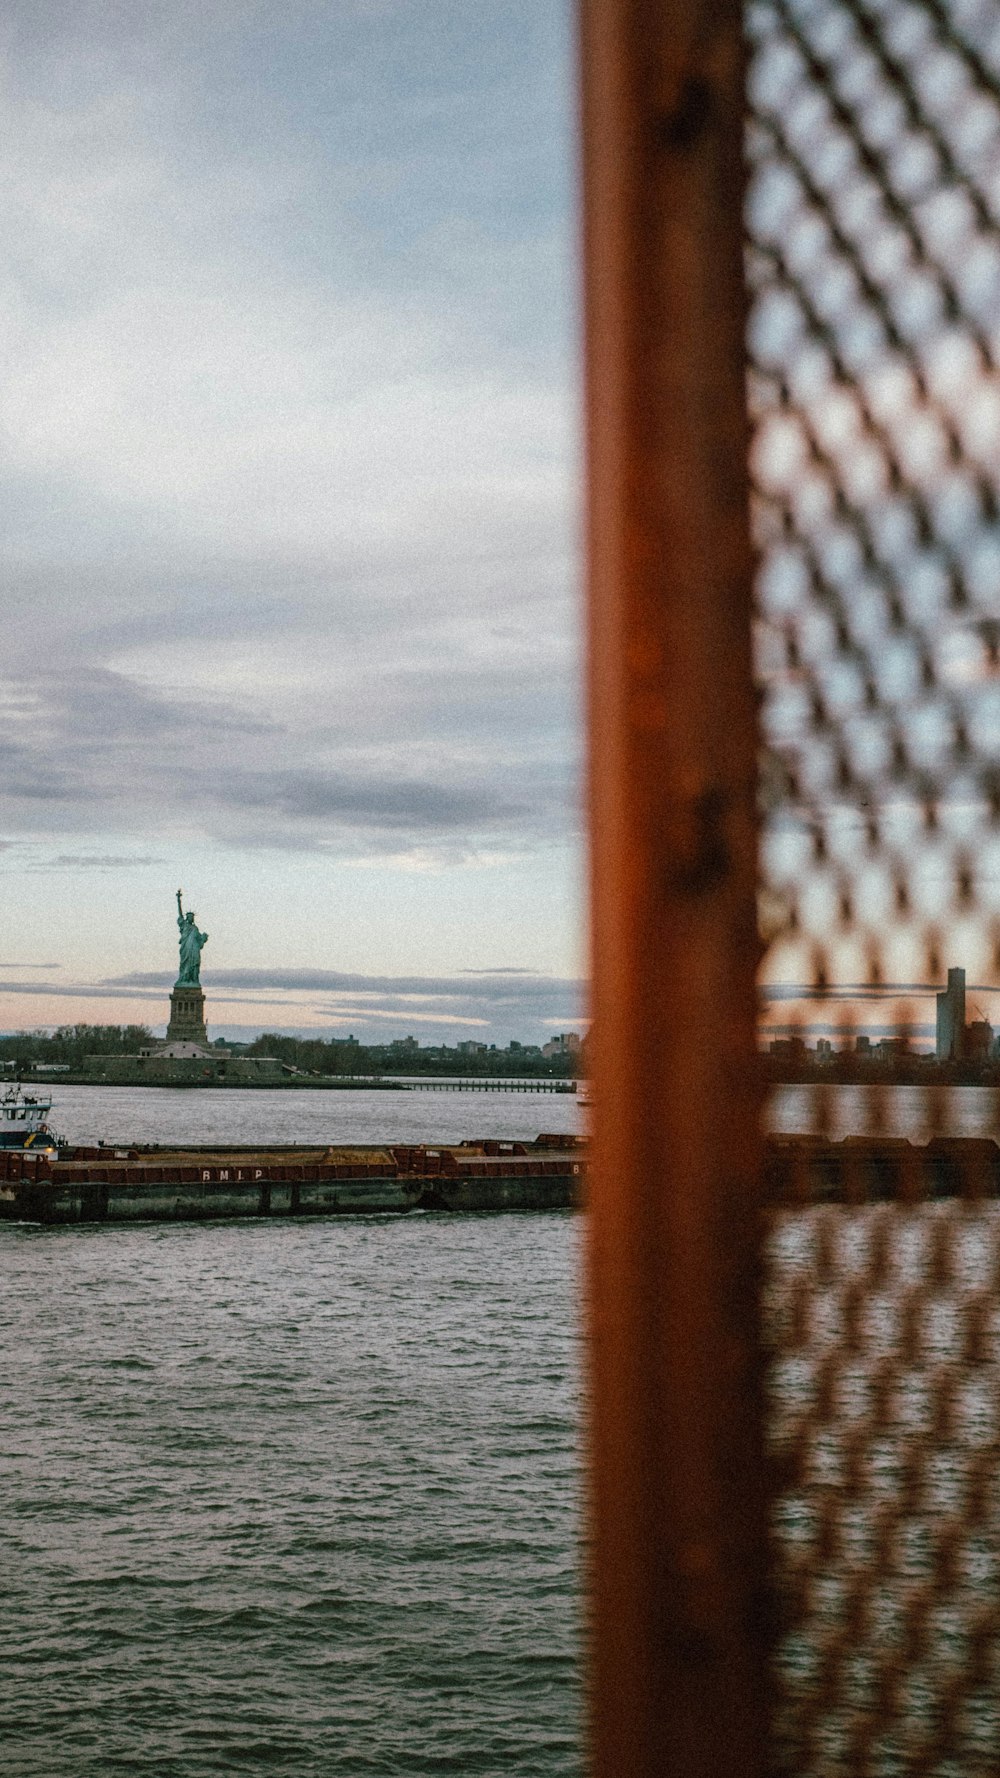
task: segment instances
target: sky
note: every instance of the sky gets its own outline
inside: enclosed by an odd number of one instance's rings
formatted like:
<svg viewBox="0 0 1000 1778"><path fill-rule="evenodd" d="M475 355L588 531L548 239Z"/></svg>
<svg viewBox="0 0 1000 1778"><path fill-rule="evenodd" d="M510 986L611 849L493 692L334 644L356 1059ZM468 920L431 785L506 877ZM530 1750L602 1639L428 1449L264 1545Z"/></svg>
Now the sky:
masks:
<svg viewBox="0 0 1000 1778"><path fill-rule="evenodd" d="M572 28L565 0L312 0L48 4L13 0L0 22L4 357L0 522L6 540L0 689L1 1029L139 1020L162 1030L177 966L175 889L210 935L201 963L211 1035L297 1029L381 1039L537 1041L580 1021L582 969L578 685L578 349Z"/></svg>
<svg viewBox="0 0 1000 1778"><path fill-rule="evenodd" d="M751 475L758 562L755 623L762 731L760 906L768 949L762 963L762 1032L780 1036L796 1026L815 1037L908 1029L927 1048L934 1042L934 994L951 966L968 971L970 1016L1000 1020L1000 548L996 475L1000 454L1000 295L998 35L993 7L831 6L796 0L791 6L748 8L747 242Z"/></svg>

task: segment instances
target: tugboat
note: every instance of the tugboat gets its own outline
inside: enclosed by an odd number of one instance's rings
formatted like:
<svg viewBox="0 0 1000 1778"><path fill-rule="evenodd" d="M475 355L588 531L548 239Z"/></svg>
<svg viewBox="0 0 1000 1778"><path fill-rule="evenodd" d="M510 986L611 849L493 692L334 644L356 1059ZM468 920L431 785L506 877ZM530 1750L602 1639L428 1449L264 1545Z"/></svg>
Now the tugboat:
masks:
<svg viewBox="0 0 1000 1778"><path fill-rule="evenodd" d="M19 1084L10 1087L0 1100L0 1149L30 1150L37 1153L54 1152L65 1142L51 1131L46 1121L47 1115L51 1110L51 1100L38 1099L25 1094Z"/></svg>

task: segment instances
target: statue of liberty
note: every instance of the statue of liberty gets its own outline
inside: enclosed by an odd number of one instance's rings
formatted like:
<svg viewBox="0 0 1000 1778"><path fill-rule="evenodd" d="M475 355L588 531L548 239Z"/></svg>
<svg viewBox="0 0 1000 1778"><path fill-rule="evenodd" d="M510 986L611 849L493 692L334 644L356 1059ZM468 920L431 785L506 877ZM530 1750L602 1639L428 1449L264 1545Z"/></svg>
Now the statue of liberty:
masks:
<svg viewBox="0 0 1000 1778"><path fill-rule="evenodd" d="M181 893L178 889L177 894L180 959L180 968L176 986L200 986L200 954L209 934L198 931L193 911L183 912Z"/></svg>

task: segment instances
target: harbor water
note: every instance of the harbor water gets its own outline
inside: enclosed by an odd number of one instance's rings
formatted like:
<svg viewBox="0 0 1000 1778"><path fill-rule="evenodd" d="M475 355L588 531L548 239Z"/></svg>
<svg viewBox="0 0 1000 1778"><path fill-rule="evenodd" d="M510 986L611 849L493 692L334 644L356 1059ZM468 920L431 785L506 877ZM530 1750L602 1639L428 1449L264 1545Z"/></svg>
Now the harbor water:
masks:
<svg viewBox="0 0 1000 1778"><path fill-rule="evenodd" d="M174 1144L388 1144L451 1143L486 1135L506 1139L531 1139L541 1132L576 1134L586 1130L584 1099L571 1094L412 1091L396 1092L373 1089L184 1089L54 1085L34 1089L53 1099L52 1125L79 1144L150 1142ZM923 1142L932 1134L936 1120L944 1134L1000 1137L1000 1090L953 1086L937 1093L914 1085L846 1086L835 1084L818 1091L814 1086L782 1085L771 1090L766 1123L775 1132L804 1133L823 1125L834 1139L876 1131Z"/></svg>
<svg viewBox="0 0 1000 1778"><path fill-rule="evenodd" d="M0 1454L5 1512L0 1683L0 1771L4 1778L203 1778L219 1773L315 1776L580 1773L578 1217L568 1212L485 1217L424 1214L302 1223L0 1230L0 1324L6 1357ZM356 1094L70 1089L57 1090L53 1121L75 1139L408 1140L565 1127L572 1101L376 1094L368 1117ZM335 1099L333 1128L315 1101Z"/></svg>
<svg viewBox="0 0 1000 1778"><path fill-rule="evenodd" d="M577 1778L581 1771L580 1353L578 1324L580 1217L563 1212L481 1216L433 1214L294 1222L57 1229L0 1226L0 1327L5 1355L0 1458L5 1513L0 1650L0 1778L203 1778L222 1773L411 1778L442 1774ZM54 1089L53 1124L76 1142L430 1142L579 1130L583 1112L572 1097L64 1087ZM961 1088L950 1096L950 1127L968 1134L995 1133L995 1096ZM927 1101L916 1089L897 1088L874 1110L902 1134L926 1137ZM816 1120L809 1089L783 1088L771 1100L772 1127L803 1130ZM832 1105L835 1134L864 1130L874 1112L866 1089L843 1088Z"/></svg>
<svg viewBox="0 0 1000 1778"><path fill-rule="evenodd" d="M913 1085L829 1085L818 1089L811 1085L783 1085L773 1089L768 1102L768 1126L777 1133L800 1134L821 1130L833 1140L869 1134L897 1137L922 1145L934 1135L1000 1139L1000 1090L973 1086L929 1087Z"/></svg>
<svg viewBox="0 0 1000 1778"><path fill-rule="evenodd" d="M583 1110L574 1094L410 1091L401 1092L376 1089L271 1089L119 1087L57 1084L25 1089L52 1099L51 1125L75 1144L123 1143L304 1145L341 1144L382 1145L457 1142L486 1135L503 1139L532 1138L541 1132L574 1133L583 1128Z"/></svg>

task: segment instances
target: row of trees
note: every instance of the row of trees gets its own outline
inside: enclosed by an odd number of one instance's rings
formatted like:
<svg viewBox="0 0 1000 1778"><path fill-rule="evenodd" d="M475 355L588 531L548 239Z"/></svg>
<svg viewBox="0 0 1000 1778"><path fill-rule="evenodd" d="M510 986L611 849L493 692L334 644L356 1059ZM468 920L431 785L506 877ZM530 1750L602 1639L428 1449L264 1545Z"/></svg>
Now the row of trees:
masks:
<svg viewBox="0 0 1000 1778"><path fill-rule="evenodd" d="M449 1046L420 1046L411 1039L369 1046L353 1040L300 1038L267 1032L241 1051L246 1054L273 1056L304 1072L321 1075L430 1074L494 1077L567 1077L580 1073L579 1060L568 1056L545 1058L536 1050L509 1048L468 1053ZM51 1033L39 1029L0 1037L0 1062L5 1063L7 1072L26 1072L38 1066L81 1068L86 1056L132 1054L155 1039L147 1025L101 1025L77 1024L63 1026Z"/></svg>
<svg viewBox="0 0 1000 1778"><path fill-rule="evenodd" d="M494 1047L470 1054L448 1046L420 1046L406 1039L382 1045L366 1045L353 1040L305 1039L264 1032L244 1053L273 1056L305 1072L326 1075L360 1074L449 1075L492 1077L570 1077L580 1072L578 1060L567 1056L545 1058L537 1051Z"/></svg>
<svg viewBox="0 0 1000 1778"><path fill-rule="evenodd" d="M133 1053L152 1040L153 1034L146 1025L105 1025L76 1024L63 1026L50 1033L44 1030L24 1031L0 1037L0 1059L21 1070L37 1065L80 1067L87 1055Z"/></svg>

